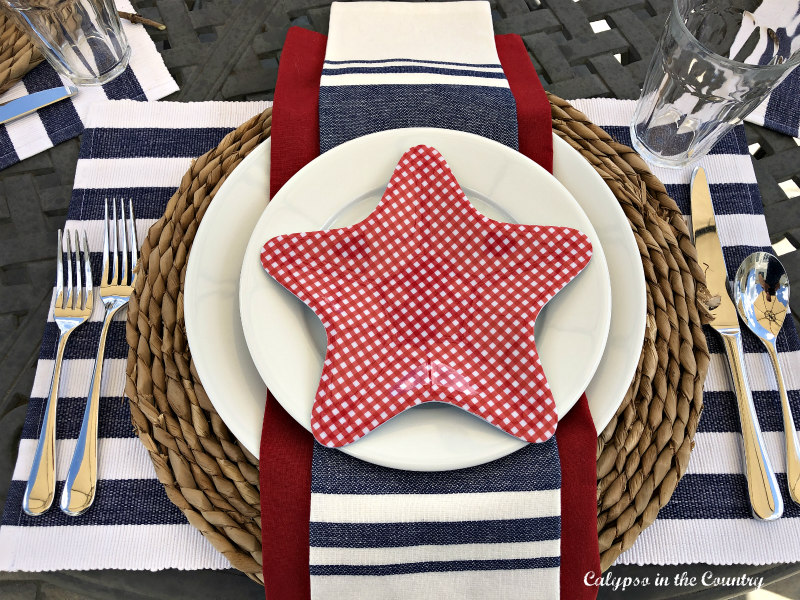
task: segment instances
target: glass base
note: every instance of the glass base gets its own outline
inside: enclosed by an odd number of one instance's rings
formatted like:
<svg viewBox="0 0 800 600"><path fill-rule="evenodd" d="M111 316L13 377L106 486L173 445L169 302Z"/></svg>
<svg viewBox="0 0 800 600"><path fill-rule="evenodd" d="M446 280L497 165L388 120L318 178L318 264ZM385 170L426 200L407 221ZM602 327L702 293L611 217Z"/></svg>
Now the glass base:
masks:
<svg viewBox="0 0 800 600"><path fill-rule="evenodd" d="M101 86L111 81L120 75L127 67L130 61L131 47L127 45L124 54L113 68L98 76L89 78L79 77L68 71L64 73L69 79L79 86Z"/></svg>
<svg viewBox="0 0 800 600"><path fill-rule="evenodd" d="M679 169L690 165L698 161L705 154L697 154L692 156L678 155L673 158L663 156L652 150L639 139L636 134L635 123L630 124L630 132L633 149L650 165L666 168Z"/></svg>

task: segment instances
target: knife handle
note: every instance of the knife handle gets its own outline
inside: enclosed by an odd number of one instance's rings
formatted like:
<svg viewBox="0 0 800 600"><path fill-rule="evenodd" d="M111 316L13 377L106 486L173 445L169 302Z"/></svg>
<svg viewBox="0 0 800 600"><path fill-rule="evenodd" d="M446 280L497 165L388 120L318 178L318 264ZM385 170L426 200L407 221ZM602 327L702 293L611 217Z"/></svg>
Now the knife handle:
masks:
<svg viewBox="0 0 800 600"><path fill-rule="evenodd" d="M739 411L743 443L745 469L752 511L756 518L769 521L781 517L784 509L783 499L778 488L778 483L767 454L755 409L743 361L744 355L741 338L741 333L738 329L720 330L733 379Z"/></svg>

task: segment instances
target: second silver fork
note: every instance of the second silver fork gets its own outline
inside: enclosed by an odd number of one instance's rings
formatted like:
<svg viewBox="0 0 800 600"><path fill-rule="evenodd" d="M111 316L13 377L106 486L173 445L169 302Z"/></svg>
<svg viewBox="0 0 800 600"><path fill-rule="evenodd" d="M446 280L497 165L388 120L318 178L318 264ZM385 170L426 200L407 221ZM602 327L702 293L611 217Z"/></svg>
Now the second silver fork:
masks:
<svg viewBox="0 0 800 600"><path fill-rule="evenodd" d="M108 203L106 199L105 212L105 226L102 273L100 285L100 296L105 308L105 315L87 403L80 432L65 483L60 503L61 510L72 516L80 515L90 508L95 498L97 482L97 456L100 389L107 332L114 315L128 304L133 288L138 252L132 199L129 204L129 219L124 218L124 201L120 200L121 219L117 219L117 201L112 199L112 219L110 224L108 216Z"/></svg>

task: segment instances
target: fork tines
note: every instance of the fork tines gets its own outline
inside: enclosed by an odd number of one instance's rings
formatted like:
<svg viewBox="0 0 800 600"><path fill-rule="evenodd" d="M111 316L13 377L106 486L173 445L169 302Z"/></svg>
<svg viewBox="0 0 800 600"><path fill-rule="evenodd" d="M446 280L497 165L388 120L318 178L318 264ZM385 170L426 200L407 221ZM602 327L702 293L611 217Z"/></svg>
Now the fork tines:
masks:
<svg viewBox="0 0 800 600"><path fill-rule="evenodd" d="M112 199L112 217L110 223L108 212L108 199L105 199L104 234L102 282L107 285L119 285L123 286L132 285L134 277L133 270L137 262L138 250L135 227L132 199L129 200L129 212L126 218L124 207L124 201L120 199L119 204L120 218L118 218L116 199Z"/></svg>
<svg viewBox="0 0 800 600"><path fill-rule="evenodd" d="M83 231L83 247L81 252L81 243L78 231L74 230L75 248L73 251L72 238L68 229L66 233L67 275L65 283L63 269L63 255L65 251L64 247L62 230L58 229L58 238L57 266L56 277L56 307L64 309L73 309L80 310L86 308L92 296L92 277L87 235ZM73 262L75 270L75 284L73 287ZM81 253L83 257L83 269L81 269ZM86 285L82 285L85 279Z"/></svg>

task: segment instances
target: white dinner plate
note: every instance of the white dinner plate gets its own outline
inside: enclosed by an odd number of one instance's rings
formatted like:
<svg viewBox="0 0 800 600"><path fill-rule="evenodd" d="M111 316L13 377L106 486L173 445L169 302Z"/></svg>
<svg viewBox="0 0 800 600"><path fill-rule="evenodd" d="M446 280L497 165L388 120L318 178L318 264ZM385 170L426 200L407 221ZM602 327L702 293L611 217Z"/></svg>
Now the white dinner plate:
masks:
<svg viewBox="0 0 800 600"><path fill-rule="evenodd" d="M240 321L238 302L239 272L247 243L255 224L268 202L270 145L269 139L252 151L226 180L208 209L194 240L186 275L184 302L187 334L194 362L207 394L223 420L237 438L249 451L258 457L266 388L251 360ZM612 307L611 322L605 353L586 392L596 428L601 431L615 413L632 379L640 355L645 326L646 304L644 276L637 246L625 216L610 190L586 160L566 143L554 135L554 175L573 195L590 218L603 246L612 285Z"/></svg>
<svg viewBox="0 0 800 600"><path fill-rule="evenodd" d="M528 157L500 143L473 134L445 129L415 128L379 132L352 140L316 158L288 181L268 205L254 229L244 255L240 283L240 308L243 328L253 361L273 395L293 418L310 430L312 410L328 343L321 321L308 307L264 272L259 256L265 241L279 235L347 226L364 220L376 206L399 159L409 148L422 144L438 149L471 202L482 213L496 220L517 223L567 226L581 230L591 239L594 251L590 264L546 305L536 323L536 347L560 417L564 416L585 391L602 357L610 323L611 299L609 276L599 237L577 202L560 182ZM437 402L406 410L341 450L362 460L389 467L413 470L444 470L469 467L493 460L523 447L526 442L453 405Z"/></svg>

